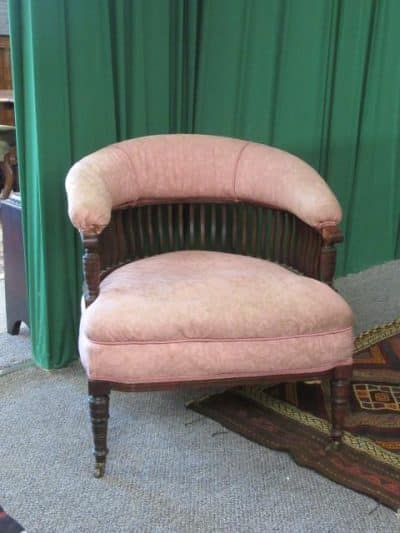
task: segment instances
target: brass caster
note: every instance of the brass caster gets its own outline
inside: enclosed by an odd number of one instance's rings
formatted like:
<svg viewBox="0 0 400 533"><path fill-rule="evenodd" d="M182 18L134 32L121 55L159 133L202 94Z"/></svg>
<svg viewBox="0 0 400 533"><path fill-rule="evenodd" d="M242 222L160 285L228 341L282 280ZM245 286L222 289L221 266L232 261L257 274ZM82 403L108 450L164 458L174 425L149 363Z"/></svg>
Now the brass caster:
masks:
<svg viewBox="0 0 400 533"><path fill-rule="evenodd" d="M104 476L105 470L105 463L97 463L95 467L94 473L94 477L96 478L100 478Z"/></svg>
<svg viewBox="0 0 400 533"><path fill-rule="evenodd" d="M341 441L335 440L331 440L324 449L328 452L333 451L337 451L341 446Z"/></svg>

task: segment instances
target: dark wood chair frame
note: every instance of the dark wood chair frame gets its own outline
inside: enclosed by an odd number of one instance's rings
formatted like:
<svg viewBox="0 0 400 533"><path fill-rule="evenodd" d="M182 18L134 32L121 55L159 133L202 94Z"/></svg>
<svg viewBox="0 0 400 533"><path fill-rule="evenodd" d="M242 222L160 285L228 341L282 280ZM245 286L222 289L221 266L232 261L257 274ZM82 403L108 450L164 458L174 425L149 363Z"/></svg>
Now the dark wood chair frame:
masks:
<svg viewBox="0 0 400 533"><path fill-rule="evenodd" d="M146 257L166 252L180 250L213 250L257 257L276 262L302 274L332 285L336 260L335 244L341 242L343 238L339 228L331 225L318 230L307 225L294 215L288 212L253 203L222 202L211 199L198 201L190 199L120 207L113 210L110 224L99 235L81 233L84 248L83 265L85 284L85 305L90 306L99 294L100 282L112 271L127 263ZM329 447L339 446L342 436L344 419L349 399L352 365L346 365L316 374L276 375L262 377L210 379L201 381L165 382L146 384L125 384L93 380L88 381L89 403L94 442L95 477L103 477L107 453L107 423L109 415L109 395L111 390L132 391L170 390L180 387L201 387L216 384L228 387L266 382L271 383L319 379L331 380L332 404L332 427Z"/></svg>

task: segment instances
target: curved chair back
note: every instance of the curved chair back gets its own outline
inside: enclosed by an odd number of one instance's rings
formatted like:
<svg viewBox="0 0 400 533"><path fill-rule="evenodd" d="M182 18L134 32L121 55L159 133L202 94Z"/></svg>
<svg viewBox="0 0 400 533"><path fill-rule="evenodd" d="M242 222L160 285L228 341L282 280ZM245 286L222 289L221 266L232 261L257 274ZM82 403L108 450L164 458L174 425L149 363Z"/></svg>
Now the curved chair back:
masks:
<svg viewBox="0 0 400 533"><path fill-rule="evenodd" d="M110 220L112 209L128 205L138 205L185 201L248 202L284 210L292 213L312 227L319 228L340 223L341 209L335 197L319 174L303 161L287 152L268 146L236 139L205 135L176 134L142 137L118 143L102 149L82 159L71 168L66 182L71 220L78 229L90 233L100 233Z"/></svg>
<svg viewBox="0 0 400 533"><path fill-rule="evenodd" d="M194 249L227 252L263 258L288 266L308 276L331 283L334 275L335 261L334 243L343 240L337 225L341 218L341 209L333 193L315 170L295 156L268 146L229 138L201 135L179 135L151 136L129 140L106 147L80 160L71 169L66 179L69 213L72 222L81 233L84 244L84 270L87 290L85 298L88 306L97 297L100 280L114 269L135 260L165 252Z"/></svg>

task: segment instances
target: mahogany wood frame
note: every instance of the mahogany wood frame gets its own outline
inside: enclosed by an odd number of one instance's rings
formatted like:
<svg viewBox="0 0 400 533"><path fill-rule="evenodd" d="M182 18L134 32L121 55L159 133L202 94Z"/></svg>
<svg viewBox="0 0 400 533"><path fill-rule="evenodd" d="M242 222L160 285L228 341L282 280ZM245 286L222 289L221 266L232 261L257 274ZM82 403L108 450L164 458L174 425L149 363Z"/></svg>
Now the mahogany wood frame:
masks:
<svg viewBox="0 0 400 533"><path fill-rule="evenodd" d="M305 275L332 285L336 260L335 244L344 240L338 226L332 225L319 229L312 228L291 213L266 206L252 203L226 202L203 200L172 201L134 206L124 206L113 210L110 223L100 235L81 233L84 248L83 265L85 284L85 302L87 307L98 297L101 280L118 267L138 259L170 251L194 249L214 250L258 257L276 262ZM341 441L344 419L349 399L352 365L346 365L316 374L279 375L244 378L231 378L178 382L163 382L147 384L126 384L89 380L88 385L90 411L94 441L95 477L104 476L107 452L107 423L109 415L109 395L111 390L130 391L170 390L180 387L201 387L213 384L233 386L264 382L300 381L306 379L330 379L332 394L332 420L331 443L335 448Z"/></svg>

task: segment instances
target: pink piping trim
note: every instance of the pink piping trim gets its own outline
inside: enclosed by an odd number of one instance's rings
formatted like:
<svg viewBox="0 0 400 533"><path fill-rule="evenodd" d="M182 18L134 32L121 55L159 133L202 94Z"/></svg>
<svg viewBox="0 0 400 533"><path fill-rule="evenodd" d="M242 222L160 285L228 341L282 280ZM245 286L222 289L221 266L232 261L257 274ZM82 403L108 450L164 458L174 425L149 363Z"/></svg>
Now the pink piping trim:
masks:
<svg viewBox="0 0 400 533"><path fill-rule="evenodd" d="M224 343L247 342L263 342L274 341L289 340L301 338L318 337L343 333L352 330L352 326L342 329L325 332L312 333L281 337L260 337L238 338L233 339L225 338L218 338L212 339L208 338L178 339L165 340L145 341L96 341L86 336L87 339L94 344L103 345L142 345L188 343Z"/></svg>
<svg viewBox="0 0 400 533"><path fill-rule="evenodd" d="M133 168L131 159L126 151L120 145L120 143L114 143L112 146L124 154L132 175L134 174L134 170Z"/></svg>
<svg viewBox="0 0 400 533"><path fill-rule="evenodd" d="M248 372L221 372L217 374L213 374L201 376L183 376L163 377L151 378L150 382L148 379L123 381L118 379L118 383L127 383L134 384L168 382L183 381L201 381L205 379L217 379L220 377L252 377L274 375L287 375L299 373L304 373L321 372L341 366L354 363L352 357L338 362L320 367L318 367L280 370L276 374L275 371L268 372L262 371L250 373ZM93 375L97 373L91 373L87 372L88 378L104 381L113 381L116 376L104 375Z"/></svg>
<svg viewBox="0 0 400 533"><path fill-rule="evenodd" d="M240 150L235 166L233 178L233 195L235 199L235 201L238 201L237 196L236 190L237 174L238 169L242 155L246 148L251 144L253 143L249 142L248 142L244 144Z"/></svg>

